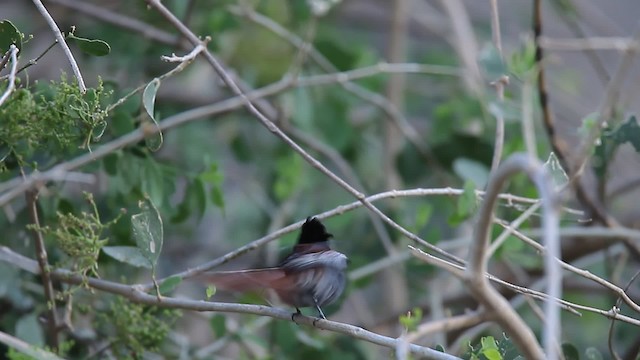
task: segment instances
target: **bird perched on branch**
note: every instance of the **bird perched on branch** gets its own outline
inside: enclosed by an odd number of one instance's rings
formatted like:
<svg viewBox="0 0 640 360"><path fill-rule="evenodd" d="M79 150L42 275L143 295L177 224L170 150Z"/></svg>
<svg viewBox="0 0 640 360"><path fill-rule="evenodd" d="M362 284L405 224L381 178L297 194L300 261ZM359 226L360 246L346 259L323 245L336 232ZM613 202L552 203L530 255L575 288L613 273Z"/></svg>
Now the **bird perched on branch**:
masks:
<svg viewBox="0 0 640 360"><path fill-rule="evenodd" d="M282 302L295 307L299 315L301 307L315 307L321 318L326 319L321 307L335 301L343 292L346 286L346 271L348 258L343 254L330 248L329 243L332 234L328 233L322 223L316 217L309 217L303 225L298 240L291 253L277 267L267 268L205 273L196 277L201 280L214 285L219 289L240 292L245 292L269 289L274 290Z"/></svg>

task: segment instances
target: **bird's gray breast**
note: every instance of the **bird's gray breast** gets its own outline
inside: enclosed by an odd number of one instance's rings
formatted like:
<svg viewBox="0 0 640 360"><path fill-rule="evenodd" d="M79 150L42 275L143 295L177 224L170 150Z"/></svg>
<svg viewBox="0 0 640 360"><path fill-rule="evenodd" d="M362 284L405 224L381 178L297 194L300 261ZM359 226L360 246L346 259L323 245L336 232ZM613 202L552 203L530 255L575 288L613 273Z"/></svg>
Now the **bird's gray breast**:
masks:
<svg viewBox="0 0 640 360"><path fill-rule="evenodd" d="M346 278L345 271L347 267L347 258L344 254L331 250L304 254L287 259L283 265L286 272L297 274L297 278L296 283L299 290L295 305L302 307L319 305L317 306L321 306L332 303L341 295L345 288L346 284Z"/></svg>

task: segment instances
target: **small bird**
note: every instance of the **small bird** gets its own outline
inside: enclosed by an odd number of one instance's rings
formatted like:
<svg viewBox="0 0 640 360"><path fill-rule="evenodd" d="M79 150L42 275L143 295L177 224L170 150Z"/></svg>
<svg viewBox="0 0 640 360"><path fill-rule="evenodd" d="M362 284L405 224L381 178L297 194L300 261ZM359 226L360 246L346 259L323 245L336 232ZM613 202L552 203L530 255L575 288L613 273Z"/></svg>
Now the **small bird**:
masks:
<svg viewBox="0 0 640 360"><path fill-rule="evenodd" d="M335 301L343 292L346 286L346 271L348 260L347 256L330 248L329 240L333 235L327 232L323 224L316 217L308 217L302 227L297 243L290 254L276 267L268 268L206 273L196 277L221 289L240 292L273 289L283 303L294 306L300 315L300 307L315 307L321 318L326 319L321 307Z"/></svg>

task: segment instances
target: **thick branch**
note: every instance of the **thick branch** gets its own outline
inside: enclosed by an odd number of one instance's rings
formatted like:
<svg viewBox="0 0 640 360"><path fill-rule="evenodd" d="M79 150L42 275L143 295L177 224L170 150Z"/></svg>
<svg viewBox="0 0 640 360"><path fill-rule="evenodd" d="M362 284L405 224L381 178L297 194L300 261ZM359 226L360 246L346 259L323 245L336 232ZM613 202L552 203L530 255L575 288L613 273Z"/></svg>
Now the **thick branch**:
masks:
<svg viewBox="0 0 640 360"><path fill-rule="evenodd" d="M532 359L543 359L545 356L538 344L532 331L509 305L507 301L491 286L485 276L488 258L487 253L494 208L500 190L508 178L514 174L521 171L525 172L537 187L543 202L543 220L545 235L545 242L548 252L545 258L545 266L549 289L547 293L551 298L561 298L561 289L560 266L556 260L559 256L560 252L558 237L558 218L555 196L550 178L539 161L525 155L517 154L506 160L490 180L485 198L479 211L479 215L469 253L468 267L465 272L465 280L476 297L487 309L495 314L497 320L505 329L526 357ZM554 301L548 301L546 305L546 315L544 340L547 356L554 357L554 344L560 333L559 308Z"/></svg>

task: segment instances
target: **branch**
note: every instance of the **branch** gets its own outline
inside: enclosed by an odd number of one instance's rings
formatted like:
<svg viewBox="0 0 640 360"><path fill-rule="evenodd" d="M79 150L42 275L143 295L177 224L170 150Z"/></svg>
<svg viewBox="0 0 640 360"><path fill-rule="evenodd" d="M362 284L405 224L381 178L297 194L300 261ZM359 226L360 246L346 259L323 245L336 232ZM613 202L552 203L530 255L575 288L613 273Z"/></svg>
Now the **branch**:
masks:
<svg viewBox="0 0 640 360"><path fill-rule="evenodd" d="M47 304L49 311L47 323L49 331L49 341L52 348L57 349L59 345L57 336L58 328L57 310L56 306L55 295L52 283L46 248L44 243L44 239L41 232L41 227L37 210L37 193L34 191L29 191L25 194L30 218L34 227L33 232L37 259L43 285L45 297L47 300Z"/></svg>
<svg viewBox="0 0 640 360"><path fill-rule="evenodd" d="M40 0L32 0L34 4L38 10L45 19L49 26L53 32L58 42L61 46L70 63L72 69L76 77L80 91L82 94L86 93L86 87L81 73L73 55L66 42L64 36L59 29L59 28Z"/></svg>
<svg viewBox="0 0 640 360"><path fill-rule="evenodd" d="M8 74L9 78L9 84L0 98L0 107L8 99L11 94L15 89L15 83L17 71L17 54L20 50L13 44L11 44L9 50L7 53L7 59L10 59L11 63L10 73ZM0 70L2 70L3 66L0 66Z"/></svg>
<svg viewBox="0 0 640 360"><path fill-rule="evenodd" d="M496 115L496 129L494 151L491 166L491 173L495 173L499 165L502 156L504 144L505 125L503 112L499 111ZM491 25L493 42L501 59L504 59L503 55L501 37L499 15L497 0L491 0ZM509 81L508 76L503 74L497 79L492 82L496 89L497 101L502 104L504 101L504 87Z"/></svg>
<svg viewBox="0 0 640 360"><path fill-rule="evenodd" d="M512 156L506 160L491 179L487 187L487 193L479 211L479 215L469 253L469 264L465 272L465 281L478 300L490 311L495 313L498 322L504 328L526 357L532 359L542 359L546 357L538 345L534 334L515 311L510 307L508 302L491 286L486 278L488 242L490 238L490 226L492 222L493 212L499 191L508 178L517 172L524 171L537 188L543 203L543 220L546 244L548 253L545 259L545 268L548 279L548 295L552 298L561 298L562 292L560 274L560 266L555 259L560 257L560 248L558 238L558 216L556 206L556 200L552 183L542 164L536 159L521 154ZM560 332L559 308L555 302L549 300L546 305L545 316L544 346L547 356L555 357L554 344Z"/></svg>
<svg viewBox="0 0 640 360"><path fill-rule="evenodd" d="M18 338L12 336L4 332L0 332L0 343L2 343L8 347L12 348L26 355L31 358L35 359L48 360L64 360L53 353L52 353L39 348L28 343Z"/></svg>
<svg viewBox="0 0 640 360"><path fill-rule="evenodd" d="M84 277L63 269L54 269L50 274L57 280L71 284L88 286L95 289L122 296L135 303L168 308L195 311L206 311L251 314L265 316L287 321L291 321L291 313L286 310L260 305L228 303L183 299L163 296L158 298L155 294L151 295L142 291L143 287L139 285L127 285L91 277ZM305 316L299 316L295 318L297 324L301 324L346 335L386 347L395 348L399 340L374 333L358 327L338 322ZM0 261L5 261L17 266L26 271L38 274L39 270L35 261L14 252L6 246L0 246ZM459 358L418 345L410 344L410 350L413 354L429 359L442 359L450 360Z"/></svg>
<svg viewBox="0 0 640 360"><path fill-rule="evenodd" d="M139 33L146 38L162 43L170 45L177 45L180 39L176 36L138 20L110 10L108 8L97 6L88 2L83 1L65 0L44 0L48 3L51 3L63 6L77 11L108 23Z"/></svg>

